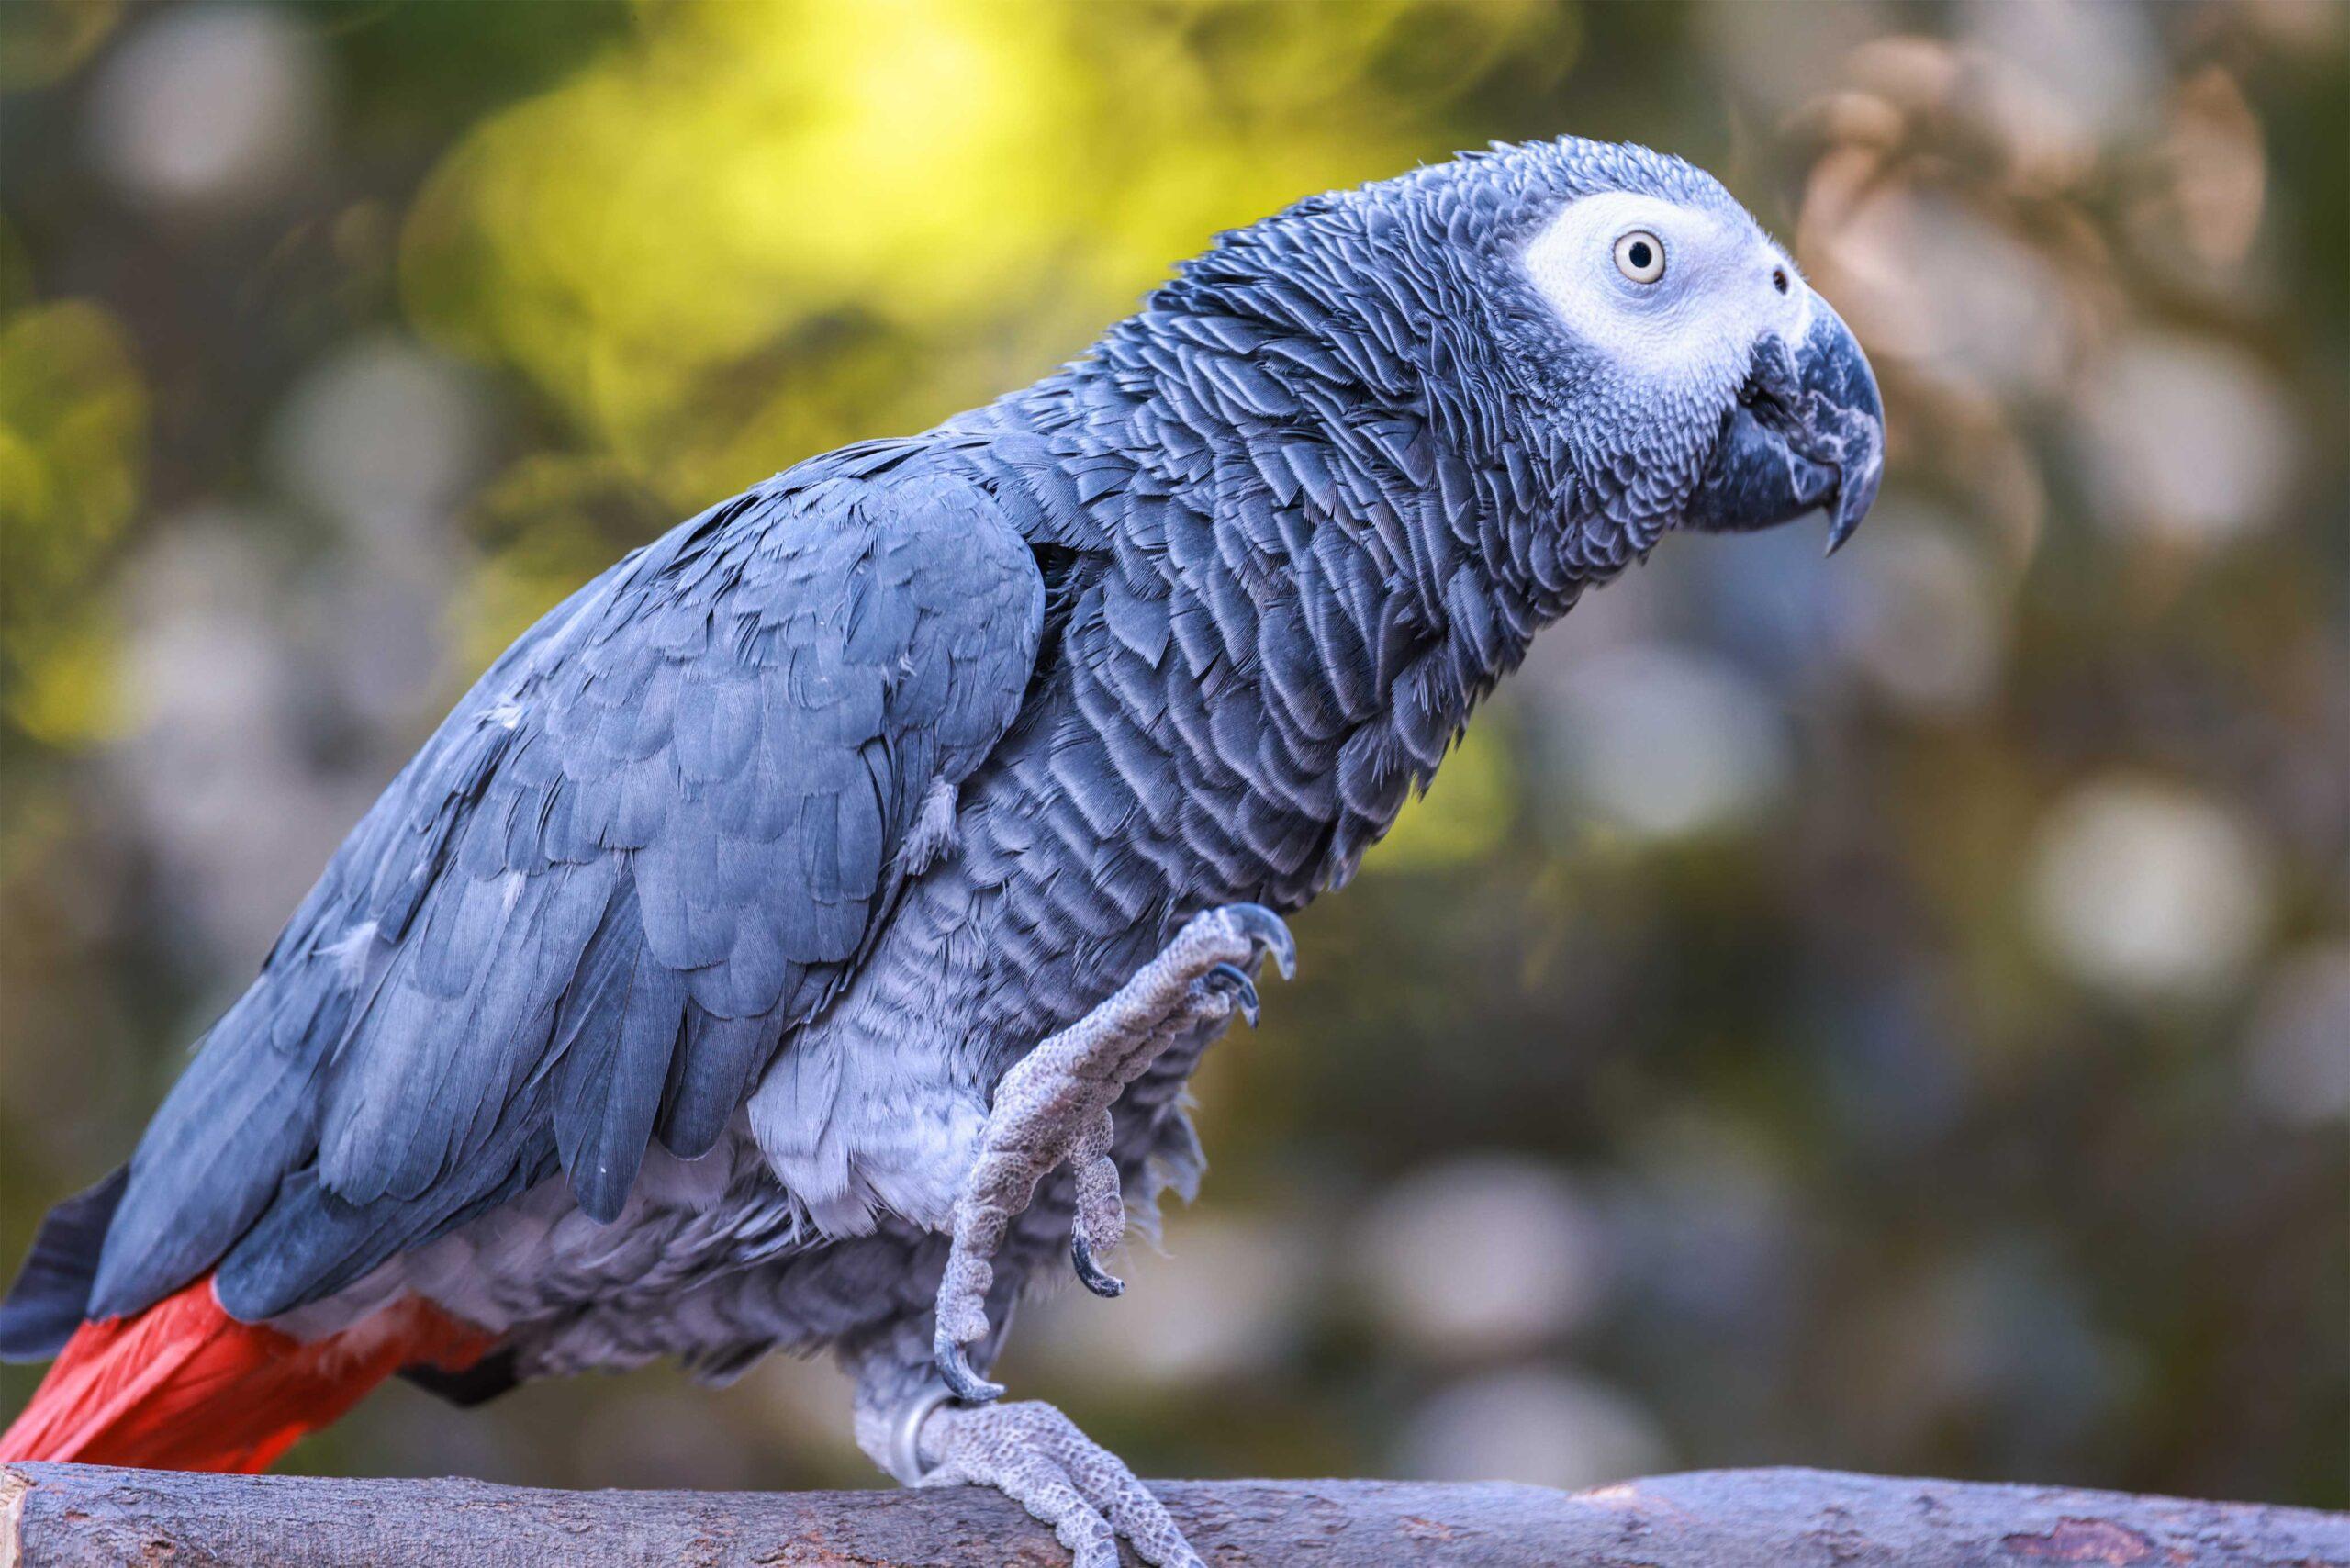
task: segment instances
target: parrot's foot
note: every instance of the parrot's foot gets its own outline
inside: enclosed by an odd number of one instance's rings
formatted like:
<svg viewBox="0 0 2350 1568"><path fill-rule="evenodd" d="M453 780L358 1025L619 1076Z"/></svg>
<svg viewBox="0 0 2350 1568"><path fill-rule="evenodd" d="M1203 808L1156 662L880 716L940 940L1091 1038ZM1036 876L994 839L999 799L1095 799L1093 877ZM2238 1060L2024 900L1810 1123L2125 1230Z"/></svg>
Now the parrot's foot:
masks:
<svg viewBox="0 0 2350 1568"><path fill-rule="evenodd" d="M1116 1456L1090 1439L1058 1408L1043 1402L1026 1401L978 1406L944 1404L923 1422L917 1439L921 1459L930 1467L917 1484L925 1486L968 1484L990 1486L1002 1491L1050 1529L1073 1555L1073 1568L1115 1568L1120 1560L1115 1538L1125 1537L1142 1560L1157 1568L1205 1568L1163 1506Z"/></svg>
<svg viewBox="0 0 2350 1568"><path fill-rule="evenodd" d="M998 1086L980 1149L956 1203L951 1251L936 1300L934 1350L938 1371L959 1398L975 1404L995 1399L1004 1390L973 1372L967 1349L988 1334L984 1302L992 1281L991 1262L1013 1220L1029 1205L1038 1181L1065 1162L1075 1168L1078 1198L1070 1253L1078 1276L1098 1294L1114 1296L1125 1287L1098 1262L1123 1239L1125 1214L1113 1151L1112 1104L1173 1042L1240 1014L1254 1024L1259 1005L1253 977L1268 954L1285 978L1294 970L1295 945L1281 918L1259 905L1240 903L1203 912L1111 998L1068 1029L1050 1036L1008 1071Z"/></svg>

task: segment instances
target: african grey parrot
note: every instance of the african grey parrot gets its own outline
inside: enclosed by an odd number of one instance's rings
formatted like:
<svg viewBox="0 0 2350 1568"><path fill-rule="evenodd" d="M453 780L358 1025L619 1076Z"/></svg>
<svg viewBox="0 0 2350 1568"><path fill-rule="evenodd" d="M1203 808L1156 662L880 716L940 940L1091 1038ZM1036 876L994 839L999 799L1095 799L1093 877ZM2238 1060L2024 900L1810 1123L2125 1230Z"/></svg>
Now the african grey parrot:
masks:
<svg viewBox="0 0 2350 1568"><path fill-rule="evenodd" d="M1193 1181L1203 1162L1179 1094L1203 1050L1294 955L1281 916L1346 879L1538 630L1676 529L1756 530L1825 507L1837 544L1869 508L1882 472L1881 402L1854 338L1711 176L1648 150L1569 139L1482 152L1297 206L1218 241L1065 369L917 437L870 441L804 461L633 553L548 614L491 667L346 840L246 991L214 1026L124 1169L53 1212L0 1316L0 1350L61 1358L0 1454L257 1469L395 1370L468 1401L531 1378L670 1357L722 1379L774 1349L832 1348L856 1372L858 1440L901 1481L995 1484L1054 1527L1083 1564L1112 1564L1119 1534L1158 1565L1197 1561L1150 1493L1048 1405L1005 1403L983 1378L1015 1298L1058 1251L1102 1295L1125 1210Z"/></svg>

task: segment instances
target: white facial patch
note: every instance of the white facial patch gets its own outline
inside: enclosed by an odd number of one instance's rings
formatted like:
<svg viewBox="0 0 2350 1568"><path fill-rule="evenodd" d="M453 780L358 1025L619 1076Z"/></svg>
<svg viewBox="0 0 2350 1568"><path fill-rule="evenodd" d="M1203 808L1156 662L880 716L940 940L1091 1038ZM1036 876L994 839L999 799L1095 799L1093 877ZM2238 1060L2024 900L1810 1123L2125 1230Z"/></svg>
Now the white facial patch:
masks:
<svg viewBox="0 0 2350 1568"><path fill-rule="evenodd" d="M1811 321L1810 296L1785 257L1751 224L1644 194L1611 190L1566 205L1527 245L1523 258L1528 277L1574 335L1638 380L1706 383L1743 376L1753 345L1766 330L1800 342ZM1651 284L1628 278L1617 264L1617 241L1636 230L1654 236L1664 251L1664 271ZM1773 279L1779 270L1789 281L1783 295Z"/></svg>

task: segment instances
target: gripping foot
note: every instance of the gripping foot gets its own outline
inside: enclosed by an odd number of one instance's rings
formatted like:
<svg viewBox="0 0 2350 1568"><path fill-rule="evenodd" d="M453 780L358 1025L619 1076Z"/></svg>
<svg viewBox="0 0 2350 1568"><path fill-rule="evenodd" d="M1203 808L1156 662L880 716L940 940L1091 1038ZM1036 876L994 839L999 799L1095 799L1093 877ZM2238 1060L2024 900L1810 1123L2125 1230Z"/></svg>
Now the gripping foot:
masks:
<svg viewBox="0 0 2350 1568"><path fill-rule="evenodd" d="M979 1407L946 1405L927 1415L916 1438L925 1468L919 1485L970 1484L1000 1489L1050 1529L1074 1557L1073 1568L1117 1568L1119 1537L1126 1539L1142 1561L1158 1568L1205 1568L1161 1503L1116 1456L1091 1440L1055 1406L1040 1402L1024 1401Z"/></svg>
<svg viewBox="0 0 2350 1568"><path fill-rule="evenodd" d="M1031 1204L1037 1182L1065 1162L1074 1168L1079 1191L1070 1257L1079 1278L1098 1295L1116 1296L1125 1286L1099 1262L1123 1240L1125 1213L1113 1149L1112 1105L1174 1041L1239 1014L1254 1025L1260 1007L1254 976L1269 956L1285 979L1294 972L1296 946L1283 921L1263 906L1243 903L1210 910L1192 918L1171 942L1113 996L1070 1027L1047 1038L1007 1072L999 1085L978 1157L956 1203L951 1251L936 1301L934 1354L938 1372L960 1400L979 1405L1004 1393L971 1366L968 1349L989 1332L984 1302L993 1279L990 1260L1001 1249L1011 1222Z"/></svg>

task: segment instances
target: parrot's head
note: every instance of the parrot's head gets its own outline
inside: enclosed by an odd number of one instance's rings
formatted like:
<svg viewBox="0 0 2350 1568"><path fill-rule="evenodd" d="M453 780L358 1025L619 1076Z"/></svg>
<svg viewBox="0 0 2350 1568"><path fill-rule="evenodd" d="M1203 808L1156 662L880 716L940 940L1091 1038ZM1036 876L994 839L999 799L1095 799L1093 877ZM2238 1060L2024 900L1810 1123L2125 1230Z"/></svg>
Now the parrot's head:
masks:
<svg viewBox="0 0 2350 1568"><path fill-rule="evenodd" d="M1526 291L1504 327L1538 425L1547 421L1583 480L1622 521L1651 541L1665 526L1748 532L1825 509L1830 551L1849 537L1876 496L1884 460L1883 404L1870 365L1849 327L1802 277L1789 256L1716 180L1679 161L1634 148L1571 140L1511 151L1496 160L1526 196L1494 228L1493 287L1499 301Z"/></svg>
<svg viewBox="0 0 2350 1568"><path fill-rule="evenodd" d="M1831 549L1848 538L1874 498L1883 469L1884 416L1874 376L1852 333L1757 222L1716 179L1679 160L1640 148L1571 138L1479 152L1348 192L1316 197L1228 240L1284 280L1283 300L1307 295L1330 306L1326 333L1359 364L1370 357L1402 365L1401 409L1436 426L1446 445L1506 492L1519 525L1551 530L1583 577L1605 575L1676 528L1750 532L1824 510ZM1210 252L1202 279L1217 278L1217 252Z"/></svg>

